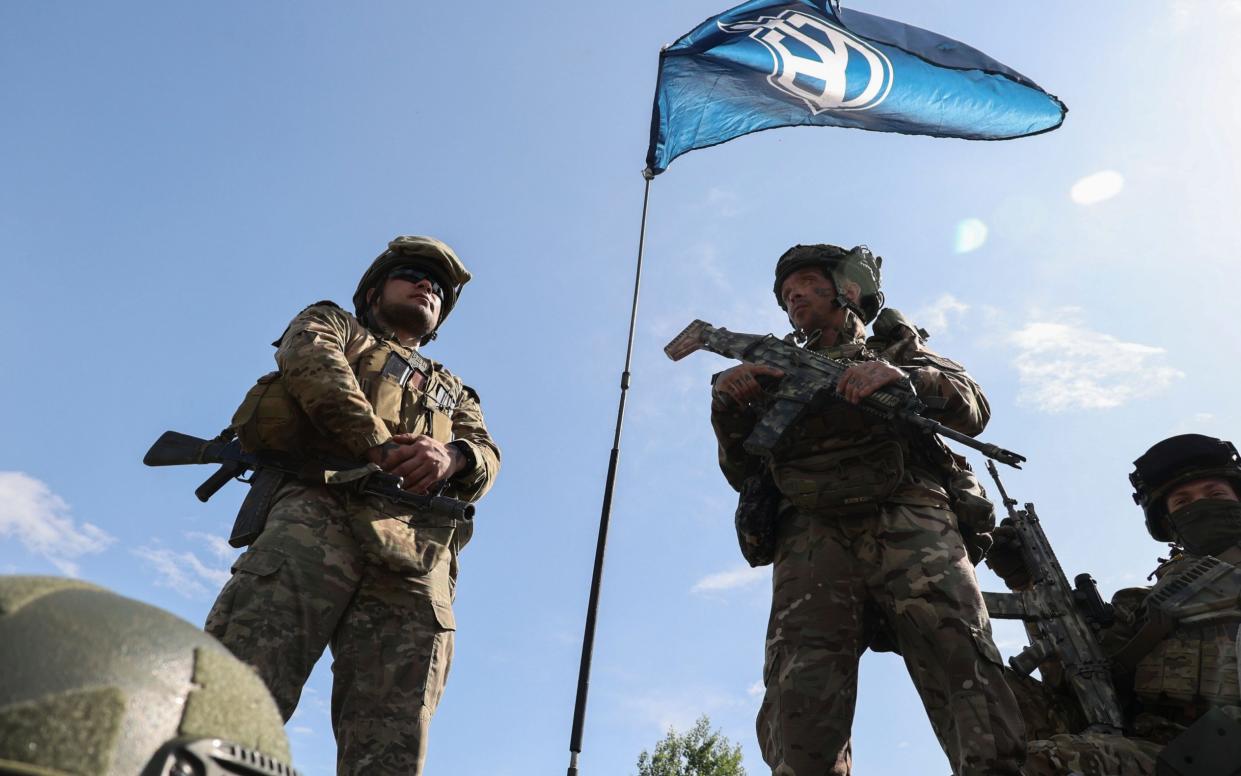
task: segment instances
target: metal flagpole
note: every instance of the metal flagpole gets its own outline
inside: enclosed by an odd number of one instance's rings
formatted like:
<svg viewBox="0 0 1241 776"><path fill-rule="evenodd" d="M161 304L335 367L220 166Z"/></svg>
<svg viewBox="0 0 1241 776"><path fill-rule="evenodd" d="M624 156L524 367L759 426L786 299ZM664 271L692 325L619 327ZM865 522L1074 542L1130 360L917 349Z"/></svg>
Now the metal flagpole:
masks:
<svg viewBox="0 0 1241 776"><path fill-rule="evenodd" d="M570 745L570 760L566 776L578 776L578 758L581 751L598 604L603 566L619 453L619 449L629 382L642 269L643 253L650 185L655 175L648 168L642 172L645 182L639 239L626 354L620 384L620 396L613 445L611 450L604 491L595 559L584 632Z"/></svg>

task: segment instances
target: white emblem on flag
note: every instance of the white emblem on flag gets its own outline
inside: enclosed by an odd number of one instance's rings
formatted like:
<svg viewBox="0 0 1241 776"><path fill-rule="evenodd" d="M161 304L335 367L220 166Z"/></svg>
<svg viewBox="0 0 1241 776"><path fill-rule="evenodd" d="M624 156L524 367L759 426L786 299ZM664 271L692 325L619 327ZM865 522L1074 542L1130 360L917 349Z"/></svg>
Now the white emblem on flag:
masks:
<svg viewBox="0 0 1241 776"><path fill-rule="evenodd" d="M717 24L722 31L733 33L746 33L773 54L774 66L767 80L776 88L803 101L814 114L830 110L868 110L880 104L889 93L892 82L892 66L890 60L874 46L825 20L799 11L785 11L777 16L762 16L756 20Z"/></svg>

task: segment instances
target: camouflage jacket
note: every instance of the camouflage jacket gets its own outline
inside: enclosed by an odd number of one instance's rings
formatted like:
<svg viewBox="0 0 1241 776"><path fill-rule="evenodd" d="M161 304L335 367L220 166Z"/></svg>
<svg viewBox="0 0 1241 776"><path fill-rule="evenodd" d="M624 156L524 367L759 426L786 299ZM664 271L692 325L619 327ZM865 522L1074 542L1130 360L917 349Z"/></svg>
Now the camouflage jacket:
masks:
<svg viewBox="0 0 1241 776"><path fill-rule="evenodd" d="M354 373L359 359L379 343L380 338L396 343L390 334L368 330L356 318L330 302L320 302L305 309L295 317L279 341L276 357L286 388L321 434L339 445L343 454L360 459L368 449L387 441L396 433L429 433L434 409L450 417L451 438L468 446L475 465L451 479L444 495L470 501L478 500L492 485L500 465L500 451L485 427L478 394L437 362L432 362L432 374L422 389L419 411L402 413L400 419L390 423L378 417Z"/></svg>
<svg viewBox="0 0 1241 776"><path fill-rule="evenodd" d="M895 467L894 482L884 489L881 501L943 506L948 504L945 479L946 450L926 439L908 439L890 424L842 401L832 402L804 420L789 442L776 451L771 467L786 497L790 492L781 482L781 469L799 469L797 476L827 483L841 468L838 463L855 455L864 462L883 458L882 449L899 445L903 462L877 464ZM883 360L907 372L919 397L928 407L926 415L970 436L982 432L990 416L989 405L983 393L962 366L929 350L921 340L907 340L894 343L873 337L842 345L815 347L817 351L845 361ZM712 422L718 442L720 467L732 486L739 490L746 477L758 472L763 462L745 452L742 445L760 415L750 409L733 409L717 401L712 404Z"/></svg>

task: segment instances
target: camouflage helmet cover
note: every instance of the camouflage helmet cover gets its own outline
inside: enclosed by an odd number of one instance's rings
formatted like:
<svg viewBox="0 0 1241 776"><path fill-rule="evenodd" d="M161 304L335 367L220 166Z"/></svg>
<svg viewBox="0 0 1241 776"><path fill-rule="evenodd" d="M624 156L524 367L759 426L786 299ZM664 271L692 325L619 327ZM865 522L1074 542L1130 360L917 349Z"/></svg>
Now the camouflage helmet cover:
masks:
<svg viewBox="0 0 1241 776"><path fill-rule="evenodd" d="M76 580L48 577L0 577L0 665L4 665L4 680L0 682L0 772L62 776L69 774L147 774L182 773L294 776L283 721L272 698L258 675L202 630L166 612Z"/></svg>
<svg viewBox="0 0 1241 776"><path fill-rule="evenodd" d="M1172 491L1185 483L1208 478L1221 478L1230 482L1241 496L1241 460L1234 445L1230 442L1199 434L1182 434L1158 442L1134 462L1135 470L1128 476L1134 488L1133 499L1144 511L1147 530L1157 541L1174 541L1167 520L1166 500Z"/></svg>
<svg viewBox="0 0 1241 776"><path fill-rule="evenodd" d="M377 257L363 275L352 298L356 317L366 323L369 306L367 297L370 290L381 285L391 271L400 267L411 266L425 269L437 277L444 292L440 315L436 328L447 318L460 295L462 288L472 277L459 258L448 245L435 238L423 236L398 236L389 242L387 249Z"/></svg>
<svg viewBox="0 0 1241 776"><path fill-rule="evenodd" d="M780 292L784 280L795 271L812 266L821 267L837 289L837 302L855 313L866 323L871 323L883 306L884 296L880 290L882 257L875 256L866 246L860 245L848 250L838 246L827 244L797 245L791 248L780 257L776 264L773 291L782 309L787 309ZM854 302L847 297L845 291L847 282L857 283L860 291L858 301Z"/></svg>

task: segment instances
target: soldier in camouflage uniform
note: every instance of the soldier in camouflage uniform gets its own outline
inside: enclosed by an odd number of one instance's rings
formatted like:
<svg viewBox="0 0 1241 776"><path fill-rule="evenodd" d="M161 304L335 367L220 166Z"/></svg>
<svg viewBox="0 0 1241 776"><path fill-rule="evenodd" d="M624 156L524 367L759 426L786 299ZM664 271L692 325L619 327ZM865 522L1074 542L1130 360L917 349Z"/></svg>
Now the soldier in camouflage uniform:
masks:
<svg viewBox="0 0 1241 776"><path fill-rule="evenodd" d="M862 245L848 251L828 244L790 248L776 264L774 292L806 347L852 363L838 386L843 400L815 410L767 462L746 454L741 444L756 423L764 382L779 379L779 370L744 364L719 374L714 381L712 416L723 472L735 489L767 466L783 498L774 554L773 593L763 674L766 690L756 724L764 758L777 776L843 776L851 772L850 740L859 658L878 638L903 656L939 740L957 776L1017 774L1024 754L1024 731L1013 696L1002 680L1002 666L971 562L985 546L986 536L960 524L953 483L965 471L937 439L907 433L852 406L884 385L910 381L934 418L969 435L981 432L990 416L985 396L961 366L926 349L917 333L904 325L884 338L865 339L865 327L882 307L878 260Z"/></svg>
<svg viewBox="0 0 1241 776"><path fill-rule="evenodd" d="M1031 740L1027 776L1064 776L1075 773L1085 776L1154 776L1160 752L1206 713L1217 708L1241 720L1241 689L1238 678L1237 630L1241 617L1241 571L1229 569L1213 583L1224 605L1184 618L1151 615L1152 596L1174 589L1201 575L1203 561L1212 558L1237 567L1241 562L1241 465L1233 444L1197 434L1184 434L1161 441L1136 461L1131 480L1136 490L1134 497L1145 512L1147 529L1156 540L1172 543L1172 555L1151 574L1158 579L1153 587L1121 589L1112 599L1116 621L1099 634L1100 645L1112 661L1116 686L1125 706L1125 736L1082 732L1082 717L1054 661L1040 666L1044 682L1010 673L1009 680L1022 701ZM1028 585L1030 574L1001 526L988 562L1013 590Z"/></svg>
<svg viewBox="0 0 1241 776"><path fill-rule="evenodd" d="M472 528L439 525L377 496L360 496L346 487L289 480L274 494L264 532L237 561L207 620L207 630L261 673L286 720L294 713L303 685L326 645L334 654L332 712L340 774L420 774L424 765L430 719L441 696L453 654L455 623L452 608L460 548L469 540ZM277 344L278 372L262 377L235 415L233 425L245 448L281 450L375 464L402 478L405 489L475 501L490 488L499 467L499 451L485 427L477 393L440 365L421 356L417 349L431 340L470 276L448 245L428 237L397 237L365 273L354 296L355 316L326 301L299 312Z"/></svg>

